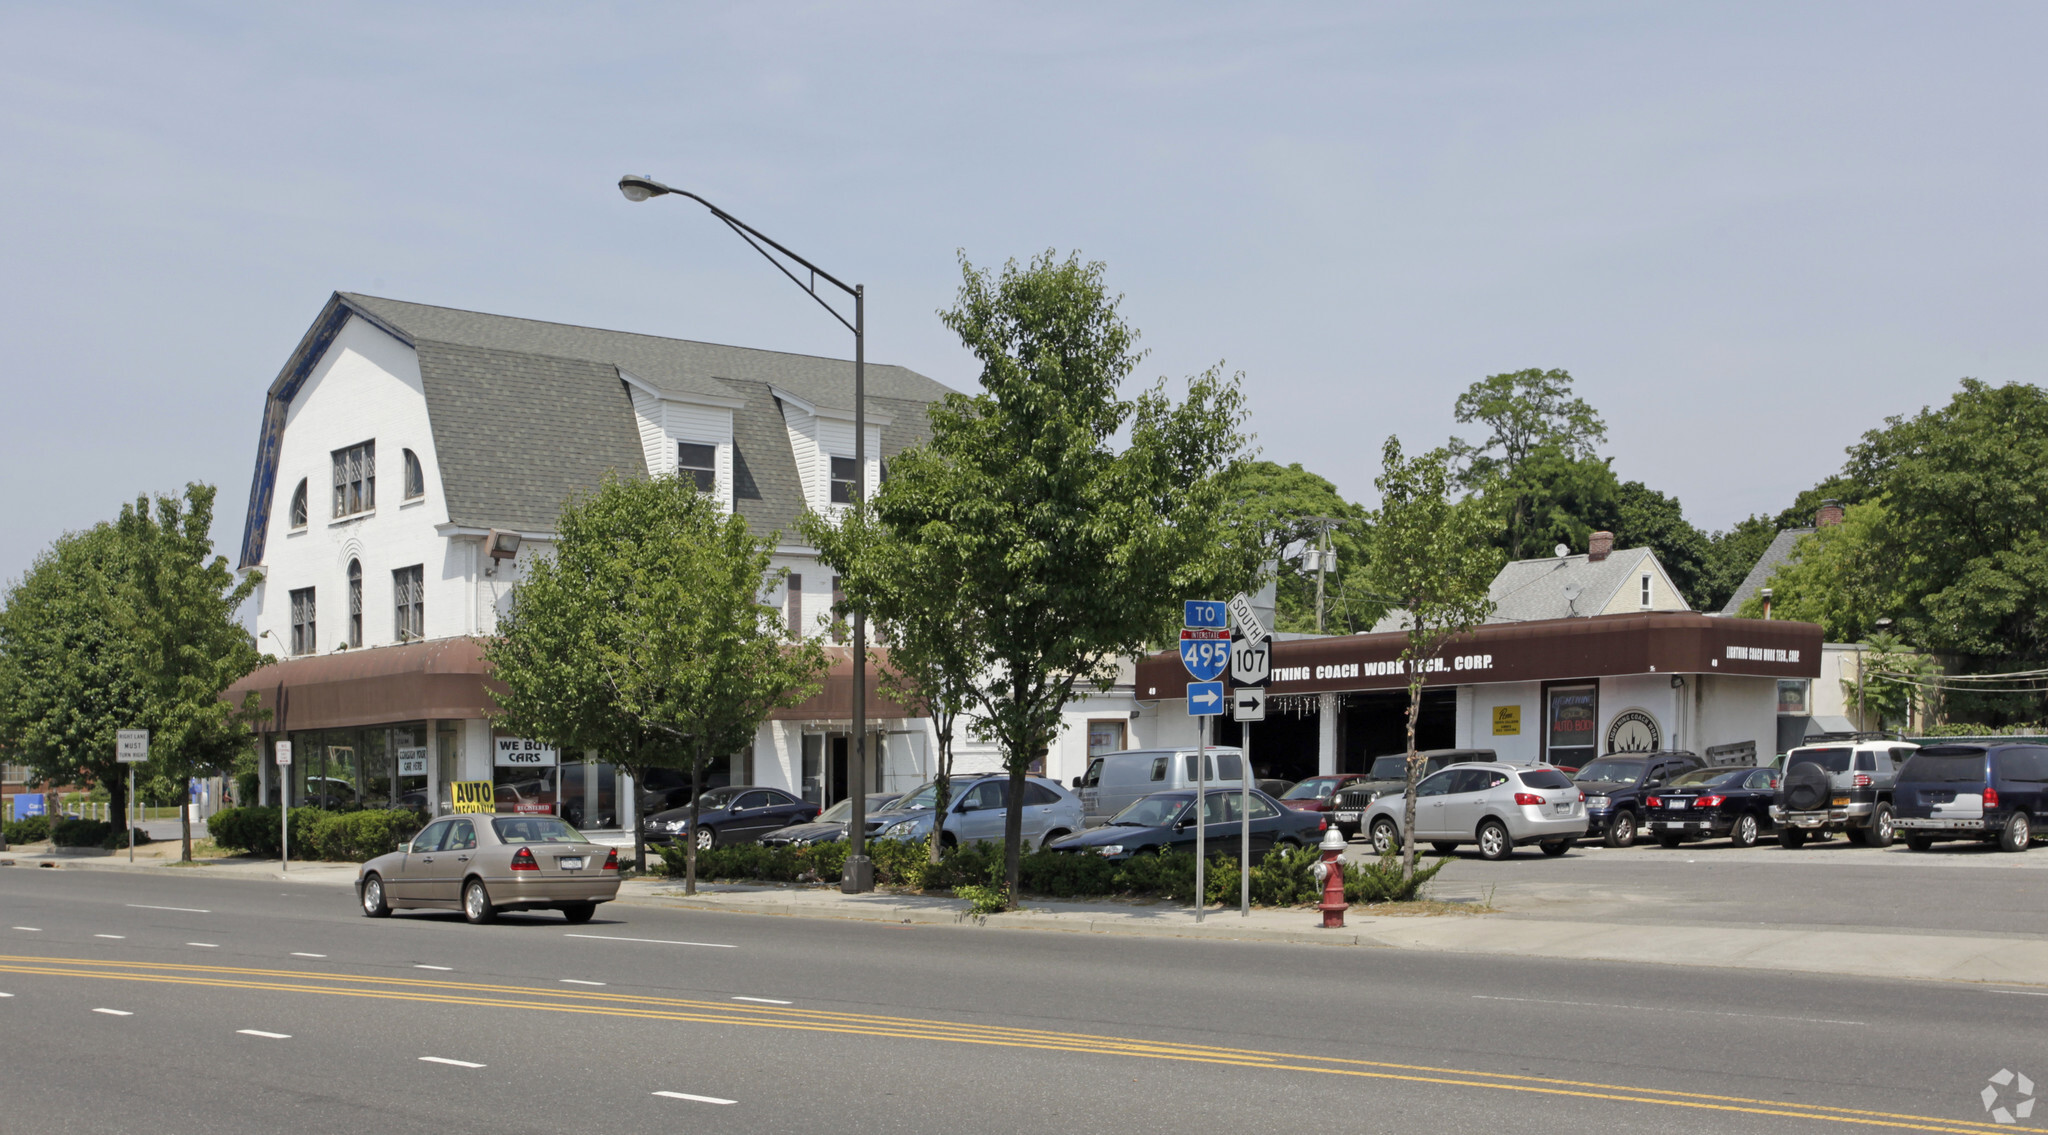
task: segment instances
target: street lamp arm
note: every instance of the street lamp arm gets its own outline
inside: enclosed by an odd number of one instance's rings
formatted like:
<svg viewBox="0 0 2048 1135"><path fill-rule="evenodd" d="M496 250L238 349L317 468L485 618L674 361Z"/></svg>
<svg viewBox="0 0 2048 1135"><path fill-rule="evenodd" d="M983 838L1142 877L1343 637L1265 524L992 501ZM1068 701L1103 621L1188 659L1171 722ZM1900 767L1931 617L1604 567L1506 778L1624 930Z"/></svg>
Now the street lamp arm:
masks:
<svg viewBox="0 0 2048 1135"><path fill-rule="evenodd" d="M849 330L858 332L855 325L818 295L816 284L820 278L856 299L861 295L859 287L849 285L694 192L672 187L645 177L628 175L619 179L618 188L629 201L643 201L655 196L676 195L700 203L808 294L831 315ZM777 253L803 267L812 276L808 284L777 257Z"/></svg>

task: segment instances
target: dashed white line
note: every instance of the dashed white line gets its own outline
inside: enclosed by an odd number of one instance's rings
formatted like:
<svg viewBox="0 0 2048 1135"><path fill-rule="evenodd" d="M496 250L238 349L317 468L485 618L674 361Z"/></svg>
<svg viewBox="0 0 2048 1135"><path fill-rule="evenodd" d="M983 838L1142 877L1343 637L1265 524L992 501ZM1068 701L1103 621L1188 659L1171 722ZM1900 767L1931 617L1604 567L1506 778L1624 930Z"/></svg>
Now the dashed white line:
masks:
<svg viewBox="0 0 2048 1135"><path fill-rule="evenodd" d="M561 983L575 984L589 986L603 986L607 983L577 979L559 979Z"/></svg>
<svg viewBox="0 0 2048 1135"><path fill-rule="evenodd" d="M126 935L102 934L95 934L94 937L104 939L125 940Z"/></svg>
<svg viewBox="0 0 2048 1135"><path fill-rule="evenodd" d="M135 1015L131 1012L109 1008L97 1007L92 1010L94 1013L123 1017Z"/></svg>
<svg viewBox="0 0 2048 1135"><path fill-rule="evenodd" d="M615 936L569 933L564 935L573 938L655 944L663 944L717 948L737 948L737 945L698 942L692 941L662 940Z"/></svg>
<svg viewBox="0 0 2048 1135"><path fill-rule="evenodd" d="M452 967L426 964L415 964L414 968L436 971L448 972L452 972Z"/></svg>
<svg viewBox="0 0 2048 1135"><path fill-rule="evenodd" d="M13 994L4 992L0 992L0 999L13 998L14 996Z"/></svg>
<svg viewBox="0 0 2048 1135"><path fill-rule="evenodd" d="M124 904L125 906L136 909L140 909L164 911L194 913L211 913L210 909L186 908L167 906L160 906L144 904Z"/></svg>
<svg viewBox="0 0 2048 1135"><path fill-rule="evenodd" d="M484 1064L446 1058L430 1056L421 1056L420 1061L472 1069L483 1068Z"/></svg>
<svg viewBox="0 0 2048 1135"><path fill-rule="evenodd" d="M320 953L296 952L292 952L291 956L320 959L325 959L328 955Z"/></svg>
<svg viewBox="0 0 2048 1135"><path fill-rule="evenodd" d="M1864 1026L1865 1022L1844 1020L1677 1008L1666 1006L1657 1006L1652 1009L1631 1005L1499 996L1472 995L1472 999L1628 1010L1642 1012L1675 1013L1838 1025Z"/></svg>
<svg viewBox="0 0 2048 1135"><path fill-rule="evenodd" d="M2024 990L2015 990L1992 989L1984 991L1990 993L2012 995L2041 996L2048 996L2048 992Z"/></svg>
<svg viewBox="0 0 2048 1135"><path fill-rule="evenodd" d="M270 1039L291 1039L291 1035L252 1029L239 1029L238 1034Z"/></svg>
<svg viewBox="0 0 2048 1135"><path fill-rule="evenodd" d="M743 996L735 996L730 999L737 1001L777 1005L792 1005L792 1001Z"/></svg>
<svg viewBox="0 0 2048 1135"><path fill-rule="evenodd" d="M218 944L199 942L188 942L184 944L192 947L205 948L219 948Z"/></svg>
<svg viewBox="0 0 2048 1135"><path fill-rule="evenodd" d="M11 929L22 931L35 932L41 932L41 928L26 926L13 926Z"/></svg>
<svg viewBox="0 0 2048 1135"><path fill-rule="evenodd" d="M735 1100L669 1091L655 1091L653 1095L660 1097L718 1105L735 1105Z"/></svg>

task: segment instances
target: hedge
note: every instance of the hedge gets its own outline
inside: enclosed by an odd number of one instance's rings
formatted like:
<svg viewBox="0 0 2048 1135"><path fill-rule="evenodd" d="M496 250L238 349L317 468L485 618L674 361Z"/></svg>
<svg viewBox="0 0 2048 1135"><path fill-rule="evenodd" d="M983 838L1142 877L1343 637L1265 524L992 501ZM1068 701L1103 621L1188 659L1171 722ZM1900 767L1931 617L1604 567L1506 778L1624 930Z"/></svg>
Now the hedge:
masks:
<svg viewBox="0 0 2048 1135"><path fill-rule="evenodd" d="M291 850L295 858L360 862L398 849L423 827L429 817L418 811L373 809L340 813L309 807L290 810ZM217 846L269 859L279 855L280 809L268 805L223 809L208 819L208 832Z"/></svg>
<svg viewBox="0 0 2048 1135"><path fill-rule="evenodd" d="M54 846L73 847L100 847L109 839L114 829L109 822L88 820L67 817L59 819L51 826L50 837Z"/></svg>
<svg viewBox="0 0 2048 1135"><path fill-rule="evenodd" d="M4 841L10 845L40 842L48 839L50 835L50 827L49 818L45 815L32 815L19 820L4 823Z"/></svg>
<svg viewBox="0 0 2048 1135"><path fill-rule="evenodd" d="M1117 862L1093 854L1041 850L1025 853L1019 866L1022 891L1057 898L1123 895L1191 902L1194 892L1195 857L1186 851L1139 855ZM1001 885L1002 848L992 843L969 843L947 850L938 865L930 864L925 843L874 839L866 844L878 884L930 891ZM839 878L848 846L842 841L794 848L746 844L698 851L699 880L787 882L828 882ZM1269 907L1317 902L1321 892L1309 870L1320 856L1311 848L1279 848L1266 855L1251 871L1252 901ZM1368 904L1410 900L1449 860L1418 868L1412 879L1403 880L1398 855L1372 862L1344 864L1346 901ZM1208 902L1235 903L1240 892L1240 869L1234 857L1213 857L1205 879ZM671 878L682 878L686 861L680 846L663 855L664 872Z"/></svg>

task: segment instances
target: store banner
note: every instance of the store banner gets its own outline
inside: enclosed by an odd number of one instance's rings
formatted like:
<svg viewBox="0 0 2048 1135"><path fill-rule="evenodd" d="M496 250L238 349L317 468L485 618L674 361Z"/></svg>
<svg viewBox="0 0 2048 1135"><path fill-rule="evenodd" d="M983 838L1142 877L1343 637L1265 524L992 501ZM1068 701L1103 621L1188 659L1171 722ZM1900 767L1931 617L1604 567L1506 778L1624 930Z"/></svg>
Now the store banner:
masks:
<svg viewBox="0 0 2048 1135"><path fill-rule="evenodd" d="M495 811L495 785L489 781L459 781L452 783L452 811L456 813L489 813Z"/></svg>

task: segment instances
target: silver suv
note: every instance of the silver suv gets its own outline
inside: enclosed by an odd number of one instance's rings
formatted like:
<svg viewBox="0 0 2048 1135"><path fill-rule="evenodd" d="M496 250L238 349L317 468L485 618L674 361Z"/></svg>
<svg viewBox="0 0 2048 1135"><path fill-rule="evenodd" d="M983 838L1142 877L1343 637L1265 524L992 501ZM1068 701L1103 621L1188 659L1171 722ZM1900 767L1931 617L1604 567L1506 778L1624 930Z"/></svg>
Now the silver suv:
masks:
<svg viewBox="0 0 2048 1135"><path fill-rule="evenodd" d="M1453 764L1419 781L1416 792L1415 836L1445 854L1461 843L1475 843L1483 859L1507 859L1516 846L1536 843L1550 856L1562 855L1586 832L1588 820L1582 791L1558 768L1489 762ZM1401 846L1406 793L1382 795L1367 808L1362 821L1377 853L1385 856Z"/></svg>
<svg viewBox="0 0 2048 1135"><path fill-rule="evenodd" d="M1899 767L1918 749L1915 745L1878 738L1852 741L1826 742L1793 749L1787 754L1778 792L1769 812L1783 848L1799 848L1811 837L1842 831L1851 843L1884 848L1894 842L1893 791Z"/></svg>

